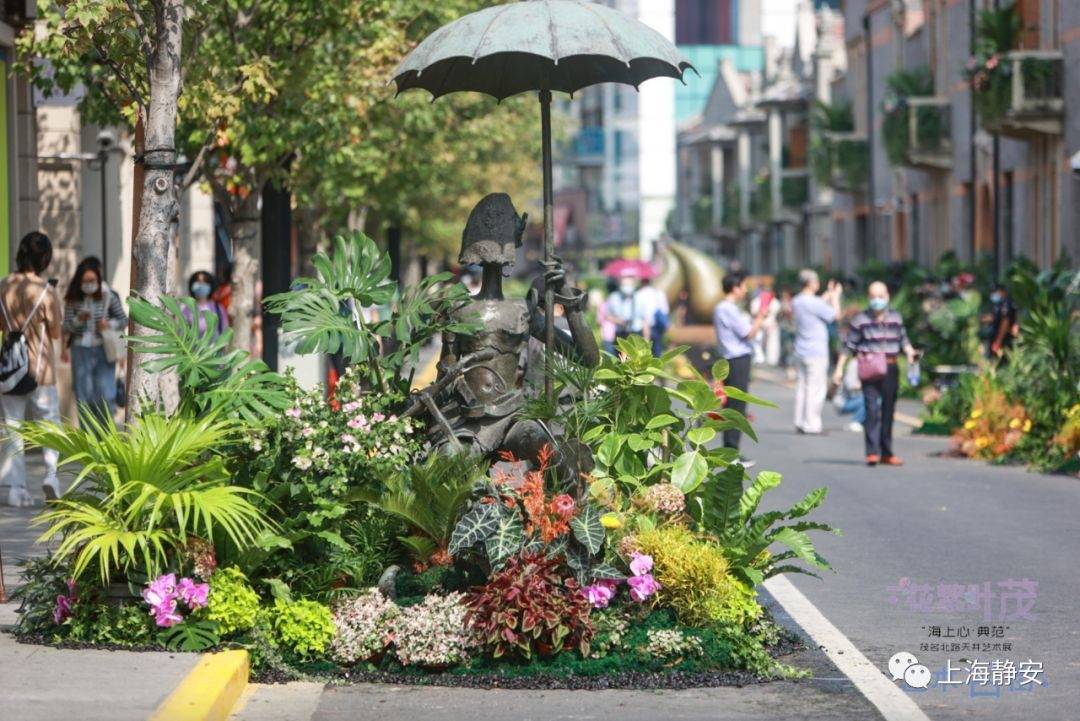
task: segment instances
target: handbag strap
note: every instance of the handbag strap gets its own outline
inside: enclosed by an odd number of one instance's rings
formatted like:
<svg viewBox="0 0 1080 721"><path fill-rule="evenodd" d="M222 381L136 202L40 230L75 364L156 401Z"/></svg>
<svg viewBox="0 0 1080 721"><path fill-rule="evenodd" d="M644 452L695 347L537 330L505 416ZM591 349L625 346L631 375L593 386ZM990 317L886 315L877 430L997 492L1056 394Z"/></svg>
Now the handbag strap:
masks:
<svg viewBox="0 0 1080 721"><path fill-rule="evenodd" d="M18 332L24 333L44 301L49 288L47 283ZM4 301L3 296L7 289L7 284L5 280L3 286L0 286L0 309L3 315L6 327L10 330L14 330L15 324Z"/></svg>

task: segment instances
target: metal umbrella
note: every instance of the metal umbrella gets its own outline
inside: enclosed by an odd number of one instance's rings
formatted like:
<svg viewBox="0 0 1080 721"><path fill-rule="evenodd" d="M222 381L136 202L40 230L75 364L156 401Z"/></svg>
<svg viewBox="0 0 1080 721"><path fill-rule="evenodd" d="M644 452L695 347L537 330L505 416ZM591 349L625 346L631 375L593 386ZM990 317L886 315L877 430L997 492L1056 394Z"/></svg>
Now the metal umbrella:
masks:
<svg viewBox="0 0 1080 721"><path fill-rule="evenodd" d="M585 0L525 0L487 8L462 17L434 31L405 58L392 75L399 93L416 88L428 90L435 98L457 91L477 91L500 100L524 92L537 90L541 107L545 262L553 256L553 203L550 105L553 91L570 93L598 83L615 82L637 86L647 79L663 76L682 79L684 71L692 67L671 42L641 22L604 5ZM548 363L554 348L553 290L548 287L545 294L545 339ZM547 373L545 388L548 399L552 397L552 379Z"/></svg>

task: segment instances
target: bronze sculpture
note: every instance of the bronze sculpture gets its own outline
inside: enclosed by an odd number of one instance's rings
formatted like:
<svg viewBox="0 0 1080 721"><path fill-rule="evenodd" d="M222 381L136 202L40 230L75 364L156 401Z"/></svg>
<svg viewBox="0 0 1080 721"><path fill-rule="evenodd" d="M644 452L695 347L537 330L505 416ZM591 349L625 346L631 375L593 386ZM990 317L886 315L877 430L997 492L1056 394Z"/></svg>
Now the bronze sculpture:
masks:
<svg viewBox="0 0 1080 721"><path fill-rule="evenodd" d="M503 269L514 263L528 217L517 213L508 195L496 192L483 198L471 212L463 234L459 263L482 266L482 282L478 294L453 313L454 318L477 329L467 333L445 332L436 382L419 392L409 414L425 409L431 418L432 444L437 447L489 455L506 450L521 460L534 461L543 445L556 440L542 422L518 417L526 399L523 358L531 336L542 342L545 324L544 290L553 289L555 302L563 307L568 329L556 329L556 351L593 367L600 361L597 343L584 317L585 293L567 284L561 261L556 257L544 264L543 282L533 286L528 299L507 299L502 290Z"/></svg>

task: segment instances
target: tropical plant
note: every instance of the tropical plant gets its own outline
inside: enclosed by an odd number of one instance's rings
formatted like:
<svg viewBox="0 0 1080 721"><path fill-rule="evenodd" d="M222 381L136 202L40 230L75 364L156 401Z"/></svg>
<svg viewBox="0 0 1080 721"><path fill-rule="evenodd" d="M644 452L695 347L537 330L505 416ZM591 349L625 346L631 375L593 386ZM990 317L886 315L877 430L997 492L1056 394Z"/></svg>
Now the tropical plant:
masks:
<svg viewBox="0 0 1080 721"><path fill-rule="evenodd" d="M275 643L281 648L304 660L315 658L326 652L333 639L335 631L331 610L326 606L316 601L305 599L290 601L278 598L266 612L274 635Z"/></svg>
<svg viewBox="0 0 1080 721"><path fill-rule="evenodd" d="M57 564L50 554L40 557L23 559L19 563L23 583L12 593L11 600L19 603L15 632L20 636L50 632L61 623L65 612L70 612L78 597L75 585L70 576L70 569L64 564ZM70 599L61 606L60 598Z"/></svg>
<svg viewBox="0 0 1080 721"><path fill-rule="evenodd" d="M851 134L855 131L854 116L851 101L840 100L832 104L816 101L811 112L811 123L817 131L812 137L811 164L817 182L828 185L839 185L845 189L858 189L864 185L868 174L868 166L865 140L858 140L848 137L838 137L834 134Z"/></svg>
<svg viewBox="0 0 1080 721"><path fill-rule="evenodd" d="M61 536L55 557L58 563L73 557L72 575L77 579L93 564L103 582L107 582L115 572L137 572L156 577L187 542L188 535L199 536L213 543L229 542L240 551L253 545L258 537L273 525L256 505L258 493L230 484L230 475L217 451L234 440L238 430L233 423L212 417L194 418L184 415L165 416L154 413L143 415L120 431L111 420L88 419L77 429L50 423L27 424L19 431L28 445L56 449L61 464L81 467L70 491L35 519L34 525L47 527L38 542Z"/></svg>
<svg viewBox="0 0 1080 721"><path fill-rule="evenodd" d="M483 459L473 455L463 453L455 455L432 454L426 461L412 465L407 469L389 477L382 492L361 491L361 496L378 509L400 519L407 527L409 534L398 538L420 566L450 564L452 560L447 550L456 524L475 484L481 481L486 474L488 465Z"/></svg>
<svg viewBox="0 0 1080 721"><path fill-rule="evenodd" d="M157 304L135 297L129 299L129 308L134 321L144 327L146 332L129 337L132 350L141 355L141 365L151 374L174 371L180 380L180 412L192 415L215 413L222 417L235 417L250 425L257 425L277 416L286 408L289 401L283 377L271 371L261 359L253 359L246 350L232 349L232 329L227 329L218 335L216 318L208 319L202 331L194 320L201 313L193 299L162 296Z"/></svg>
<svg viewBox="0 0 1080 721"><path fill-rule="evenodd" d="M483 644L488 647L495 659L507 655L519 655L531 659L536 652L545 655L576 647L587 658L593 630L589 620L590 605L576 580L561 574L558 561L540 553L524 553L510 558L504 567L494 573L485 585L469 594L466 602L469 609L467 620Z"/></svg>
<svg viewBox="0 0 1080 721"><path fill-rule="evenodd" d="M761 608L755 600L756 594L753 588L729 574L727 560L721 547L707 538L699 537L686 527L673 524L635 534L632 538L632 545L653 559L653 572L660 586L657 598L659 604L673 608L683 623L694 626L706 626L714 624L732 624L743 628L761 615Z"/></svg>
<svg viewBox="0 0 1080 721"><path fill-rule="evenodd" d="M467 610L462 593L451 593L444 595L430 594L419 603L404 608L393 624L393 635L396 658L405 666L419 666L437 669L464 662L468 659L470 649L476 645L475 633L466 619Z"/></svg>
<svg viewBox="0 0 1080 721"><path fill-rule="evenodd" d="M172 651L201 652L219 645L221 640L219 626L215 621L188 619L183 622L174 626L159 631L158 638L162 645Z"/></svg>
<svg viewBox="0 0 1080 721"><path fill-rule="evenodd" d="M972 409L962 425L953 432L952 441L956 450L969 457L987 460L1008 456L1013 450L1032 429L1032 422L1021 404L1009 402L1000 384L991 373L981 377L976 385Z"/></svg>
<svg viewBox="0 0 1080 721"><path fill-rule="evenodd" d="M933 77L928 68L921 67L912 70L900 69L895 71L886 78L886 90L881 106L884 116L882 123L882 135L888 160L894 167L906 164L910 141L909 114L911 110L907 101L911 97L933 96L934 92ZM918 127L920 145L932 147L938 144L940 134L945 132L932 108L920 108Z"/></svg>
<svg viewBox="0 0 1080 721"><path fill-rule="evenodd" d="M402 612L394 601L386 597L376 588L371 588L356 596L339 601L332 607L335 632L331 655L340 663L352 664L381 656L394 640L393 625Z"/></svg>
<svg viewBox="0 0 1080 721"><path fill-rule="evenodd" d="M417 285L400 295L396 282L391 279L391 259L368 236L358 232L348 237L339 237L335 240L333 257L318 252L311 260L317 275L295 279L291 291L271 296L265 300L267 308L281 316L283 332L296 341L299 353L341 354L365 374L366 387L405 394L409 391L409 378L403 375L407 368L416 368L421 348L445 331L467 331L473 326L452 320L451 312L468 299L468 293L462 284L450 284L450 273L440 273L423 278ZM365 318L368 308L392 305L395 309L387 318Z"/></svg>
<svg viewBox="0 0 1080 721"><path fill-rule="evenodd" d="M565 493L550 493L547 486L554 451L546 445L539 454L537 468L527 471L523 483L517 484L505 470L497 469L493 478L481 479L474 487L472 496L451 535L447 553L454 558L482 559L485 570L496 571L521 552L546 552L552 556L565 559L582 585L590 579L613 579L623 577L618 571L604 562L606 534L597 508L583 496L583 490L577 486L578 497Z"/></svg>
<svg viewBox="0 0 1080 721"><path fill-rule="evenodd" d="M813 490L787 511L756 512L764 494L781 483L782 475L772 471L760 471L750 485L744 488L744 473L740 466L731 466L722 472L711 475L689 498L689 512L701 530L715 537L722 548L732 574L751 587L774 575L787 572L815 574L789 561L800 560L817 569L831 569L830 565L817 551L807 531L820 530L840 535L839 530L820 522L801 520L824 501L828 490L823 487ZM776 542L787 549L774 555L767 549ZM780 521L795 522L775 527Z"/></svg>
<svg viewBox="0 0 1080 721"><path fill-rule="evenodd" d="M1000 118L1007 112L1011 103L1011 84L1012 66L1005 58L1005 53L1015 48L1021 28L1021 20L1012 3L1000 8L987 8L979 11L976 26L975 53L968 61L965 67L965 73L973 92L975 107L980 118L991 122Z"/></svg>
<svg viewBox="0 0 1080 721"><path fill-rule="evenodd" d="M206 615L207 619L218 623L220 635L227 636L234 633L247 631L254 627L259 611L259 596L250 585L245 575L236 567L218 568L210 578L210 590Z"/></svg>

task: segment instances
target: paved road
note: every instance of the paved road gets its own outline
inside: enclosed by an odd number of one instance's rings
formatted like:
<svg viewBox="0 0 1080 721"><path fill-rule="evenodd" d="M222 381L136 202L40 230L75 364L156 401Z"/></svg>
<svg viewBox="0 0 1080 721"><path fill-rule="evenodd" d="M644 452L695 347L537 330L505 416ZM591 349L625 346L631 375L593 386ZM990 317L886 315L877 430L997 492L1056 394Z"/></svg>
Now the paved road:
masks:
<svg viewBox="0 0 1080 721"><path fill-rule="evenodd" d="M930 719L1079 719L1076 688L1080 685L1080 631L1075 623L1080 600L1080 576L1076 565L1080 550L1076 510L1080 504L1080 480L940 456L946 440L909 434L910 428L900 424L896 450L907 462L901 469L863 466L861 435L843 431L838 416L826 407L827 436L799 436L792 433L791 390L773 383L759 383L752 389L782 407L755 411L761 445L746 450L762 467L782 471L786 478L772 502L794 502L813 487L826 484L831 489L819 516L844 530L844 537L822 536L818 547L837 569L822 581L798 576L789 578L869 659L883 669L893 652L910 651L932 670L943 669L948 658L956 668L966 664L960 659L1042 661L1046 685L1029 691L975 687L976 692L1000 691L1000 696L971 696L971 686L942 686L913 694ZM1031 620L1001 620L1001 598L992 598L988 607L947 613L935 609L942 597L937 584L989 584L993 594L1003 590L998 583L1026 579L1039 583ZM928 637L936 625L942 630L968 628L974 638L980 626L1007 626L1003 639L981 638L980 642L1012 643L1012 651L920 651L921 643L970 643L973 639ZM929 584L931 595L909 605L914 594L888 590L905 578L912 584ZM1008 600L1006 612L1012 614L1017 604ZM962 671L952 678L967 679Z"/></svg>

